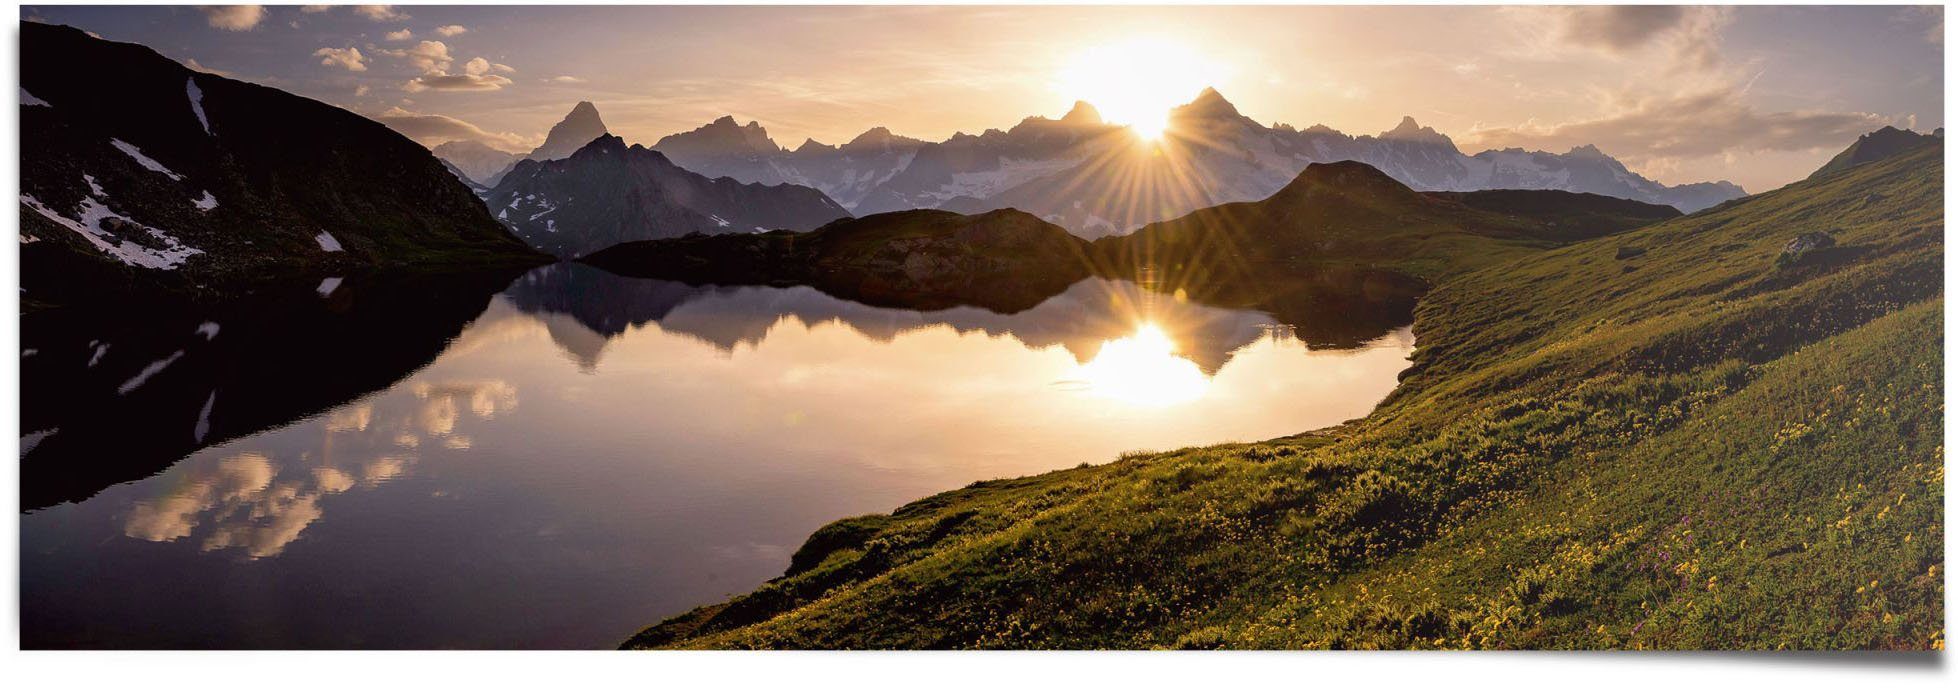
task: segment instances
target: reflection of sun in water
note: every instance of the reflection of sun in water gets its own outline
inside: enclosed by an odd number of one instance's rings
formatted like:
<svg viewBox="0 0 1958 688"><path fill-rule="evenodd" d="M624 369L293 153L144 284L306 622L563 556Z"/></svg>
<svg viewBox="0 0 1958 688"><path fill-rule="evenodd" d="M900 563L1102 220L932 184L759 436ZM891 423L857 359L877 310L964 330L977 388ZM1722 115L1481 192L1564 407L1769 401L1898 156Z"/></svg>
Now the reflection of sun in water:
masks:
<svg viewBox="0 0 1958 688"><path fill-rule="evenodd" d="M1095 106L1107 121L1127 125L1143 139L1159 139L1167 126L1168 110L1187 101L1205 88L1218 85L1225 75L1222 67L1179 44L1158 39L1133 39L1089 48L1073 56L1057 73L1054 89L1065 96L1087 101Z"/></svg>
<svg viewBox="0 0 1958 688"><path fill-rule="evenodd" d="M1151 323L1144 323L1133 335L1105 342L1094 359L1081 366L1079 372L1089 391L1095 395L1136 405L1160 407L1190 401L1204 395L1209 381L1195 362L1175 355L1176 345L1161 328Z"/></svg>

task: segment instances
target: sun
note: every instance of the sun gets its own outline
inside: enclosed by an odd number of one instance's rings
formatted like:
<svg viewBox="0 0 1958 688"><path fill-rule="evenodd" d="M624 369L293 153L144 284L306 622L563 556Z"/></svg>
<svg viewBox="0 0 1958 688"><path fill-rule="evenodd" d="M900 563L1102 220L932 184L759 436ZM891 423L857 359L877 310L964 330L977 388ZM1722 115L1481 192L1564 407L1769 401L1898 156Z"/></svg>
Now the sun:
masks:
<svg viewBox="0 0 1958 688"><path fill-rule="evenodd" d="M1207 87L1219 86L1227 74L1222 65L1174 41L1157 38L1135 38L1088 48L1070 57L1056 74L1054 89L1066 97L1087 101L1096 107L1107 121L1126 125L1143 138L1153 140L1160 138L1168 126L1168 111L1190 99Z"/></svg>

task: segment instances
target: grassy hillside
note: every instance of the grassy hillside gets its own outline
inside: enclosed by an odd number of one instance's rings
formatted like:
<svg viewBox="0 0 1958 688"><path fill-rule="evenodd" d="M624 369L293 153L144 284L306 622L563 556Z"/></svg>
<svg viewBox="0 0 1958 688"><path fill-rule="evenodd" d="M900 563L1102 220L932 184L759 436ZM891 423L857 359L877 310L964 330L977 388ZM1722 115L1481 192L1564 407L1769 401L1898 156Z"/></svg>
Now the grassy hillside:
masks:
<svg viewBox="0 0 1958 688"><path fill-rule="evenodd" d="M982 482L881 514L840 521L811 536L785 576L729 603L699 609L641 632L626 647L1431 648L1930 648L1943 645L1942 145L1623 234L1587 241L1442 280L1418 308L1420 348L1405 384L1369 417L1332 430L1261 443L1178 450L1019 479ZM1782 266L1776 257L1793 236L1830 231L1838 245Z"/></svg>

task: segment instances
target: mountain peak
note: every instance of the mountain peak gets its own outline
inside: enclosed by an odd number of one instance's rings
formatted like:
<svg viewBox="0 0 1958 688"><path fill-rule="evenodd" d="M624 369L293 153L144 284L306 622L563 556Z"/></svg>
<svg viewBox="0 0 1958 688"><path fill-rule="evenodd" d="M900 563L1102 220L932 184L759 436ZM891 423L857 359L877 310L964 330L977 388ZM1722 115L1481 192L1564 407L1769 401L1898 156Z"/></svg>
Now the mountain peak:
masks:
<svg viewBox="0 0 1958 688"><path fill-rule="evenodd" d="M563 119L551 128L544 143L525 157L535 160L559 159L567 157L594 139L607 133L607 129L594 105L588 101L579 101Z"/></svg>
<svg viewBox="0 0 1958 688"><path fill-rule="evenodd" d="M1102 124L1103 120L1098 110L1092 105L1085 101L1076 101L1068 113L1063 116L1060 121L1064 123L1080 125L1097 125Z"/></svg>
<svg viewBox="0 0 1958 688"><path fill-rule="evenodd" d="M1404 116L1395 128L1379 135L1378 139L1439 144L1446 144L1452 147L1452 140L1430 127L1421 126L1412 116Z"/></svg>
<svg viewBox="0 0 1958 688"><path fill-rule="evenodd" d="M1172 118L1227 119L1241 117L1239 111L1214 88L1206 87L1197 97L1187 104L1173 108L1171 114Z"/></svg>
<svg viewBox="0 0 1958 688"><path fill-rule="evenodd" d="M1565 154L1568 156L1579 156L1605 158L1609 157L1593 144L1584 144L1572 148Z"/></svg>

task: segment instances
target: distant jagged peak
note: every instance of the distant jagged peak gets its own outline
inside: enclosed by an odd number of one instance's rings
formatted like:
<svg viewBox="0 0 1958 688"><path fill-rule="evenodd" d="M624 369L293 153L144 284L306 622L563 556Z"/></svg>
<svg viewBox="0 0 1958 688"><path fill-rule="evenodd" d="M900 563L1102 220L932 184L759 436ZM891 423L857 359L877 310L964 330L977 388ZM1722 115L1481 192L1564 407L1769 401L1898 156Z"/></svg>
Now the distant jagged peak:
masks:
<svg viewBox="0 0 1958 688"><path fill-rule="evenodd" d="M706 124L689 131L668 135L655 142L654 149L682 157L735 155L739 156L770 155L780 153L784 150L769 137L765 128L754 120L742 125L731 115L723 115Z"/></svg>
<svg viewBox="0 0 1958 688"><path fill-rule="evenodd" d="M1085 101L1076 101L1068 112L1059 120L1064 123L1075 125L1102 125L1104 121L1097 108Z"/></svg>
<svg viewBox="0 0 1958 688"><path fill-rule="evenodd" d="M916 148L924 143L920 140L895 134L886 127L878 126L867 130L839 148L843 151L857 153L880 153L895 150Z"/></svg>
<svg viewBox="0 0 1958 688"><path fill-rule="evenodd" d="M836 147L823 144L812 138L806 138L804 142L792 152L800 154L808 154L822 152L827 152L837 150Z"/></svg>
<svg viewBox="0 0 1958 688"><path fill-rule="evenodd" d="M527 158L535 160L557 159L566 157L594 139L608 131L595 106L590 101L579 101L567 115L550 129L543 144L529 154Z"/></svg>
<svg viewBox="0 0 1958 688"><path fill-rule="evenodd" d="M1213 87L1206 87L1189 103L1172 109L1171 118L1222 119L1232 119L1242 117L1239 111Z"/></svg>
<svg viewBox="0 0 1958 688"><path fill-rule="evenodd" d="M1394 129L1381 133L1378 138L1384 140L1415 141L1440 143L1444 142L1452 145L1452 140L1431 127L1422 126L1411 116L1404 116Z"/></svg>
<svg viewBox="0 0 1958 688"><path fill-rule="evenodd" d="M1601 158L1610 159L1610 156L1599 149L1593 144L1583 144L1571 148L1565 155L1568 157L1580 157Z"/></svg>

